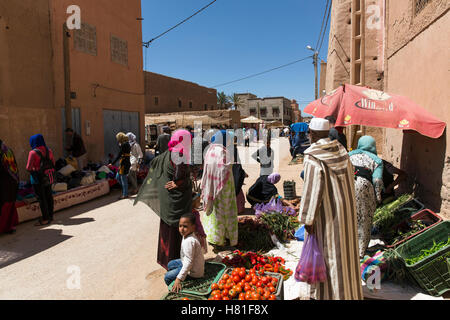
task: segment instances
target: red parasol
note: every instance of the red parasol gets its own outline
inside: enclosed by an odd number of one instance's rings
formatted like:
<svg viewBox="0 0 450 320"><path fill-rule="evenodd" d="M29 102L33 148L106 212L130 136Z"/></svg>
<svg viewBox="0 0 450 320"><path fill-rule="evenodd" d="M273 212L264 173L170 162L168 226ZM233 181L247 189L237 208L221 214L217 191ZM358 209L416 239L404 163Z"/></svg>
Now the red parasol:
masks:
<svg viewBox="0 0 450 320"><path fill-rule="evenodd" d="M392 128L406 130L414 130L425 136L433 138L439 138L443 133L447 124L441 121L406 97L387 93L365 87L346 84L333 91L320 99L314 101L307 106L303 111L317 117L324 117L332 115L336 118L336 126L361 125L375 127Z"/></svg>

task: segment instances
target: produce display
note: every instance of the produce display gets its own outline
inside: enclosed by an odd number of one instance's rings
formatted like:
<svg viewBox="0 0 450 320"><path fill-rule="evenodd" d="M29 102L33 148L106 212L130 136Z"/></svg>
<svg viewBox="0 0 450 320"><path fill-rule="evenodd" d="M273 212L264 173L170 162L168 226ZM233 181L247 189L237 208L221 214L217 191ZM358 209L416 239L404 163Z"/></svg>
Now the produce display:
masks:
<svg viewBox="0 0 450 320"><path fill-rule="evenodd" d="M244 250L254 250L259 251L266 252L272 249L274 245L271 239L270 234L268 227L259 220L252 217L245 216L247 217L238 217L238 241L237 248Z"/></svg>
<svg viewBox="0 0 450 320"><path fill-rule="evenodd" d="M208 299L199 296L189 295L184 294L180 293L172 292L170 292L165 295L165 296L160 299L163 300L167 300L171 301L178 300L185 300L183 301L192 300L206 300Z"/></svg>
<svg viewBox="0 0 450 320"><path fill-rule="evenodd" d="M421 261L427 257L433 254L450 245L450 237L449 235L447 242L441 242L436 244L435 240L434 242L433 240L433 247L429 249L425 249L421 250L421 254L418 256L412 258L404 259L408 266L409 265L413 265Z"/></svg>
<svg viewBox="0 0 450 320"><path fill-rule="evenodd" d="M283 280L287 280L294 272L288 268L284 267L285 261L282 257L274 257L257 253L250 251L246 252L242 252L239 250L235 250L231 256L224 257L222 261L225 265L233 267L243 267L247 269L253 270L259 273L270 272L282 274Z"/></svg>
<svg viewBox="0 0 450 320"><path fill-rule="evenodd" d="M400 210L399 209L408 202L414 198L411 194L404 194L391 203L383 205L376 210L373 219L373 225L378 231L382 235L389 235L392 231L392 227L396 225L416 211L416 209L407 207Z"/></svg>
<svg viewBox="0 0 450 320"><path fill-rule="evenodd" d="M394 228L389 234L385 235L385 242L389 243L391 245L395 245L395 244L428 227L431 223L429 222L424 221L420 220L412 220L410 219L406 222L405 227L394 230Z"/></svg>
<svg viewBox="0 0 450 320"><path fill-rule="evenodd" d="M284 242L294 238L295 231L300 225L297 217L298 213L292 208L283 206L280 200L274 197L269 203L265 204L258 204L254 206L255 212L255 216L263 222L267 226L271 233L277 237L279 241Z"/></svg>
<svg viewBox="0 0 450 320"><path fill-rule="evenodd" d="M213 283L210 288L212 291L208 300L277 300L276 294L279 283L278 278L262 273L258 273L253 269L247 270L243 268L235 268L224 274L218 283Z"/></svg>

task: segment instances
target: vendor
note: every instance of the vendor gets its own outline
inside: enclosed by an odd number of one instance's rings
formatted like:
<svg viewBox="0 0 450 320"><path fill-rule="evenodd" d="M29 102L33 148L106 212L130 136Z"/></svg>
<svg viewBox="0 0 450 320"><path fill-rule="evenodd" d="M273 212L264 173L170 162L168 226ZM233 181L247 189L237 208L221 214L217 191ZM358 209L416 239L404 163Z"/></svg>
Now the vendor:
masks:
<svg viewBox="0 0 450 320"><path fill-rule="evenodd" d="M294 207L293 203L282 198L279 194L275 184L279 182L281 178L280 174L276 173L272 173L274 174L260 176L256 181L249 189L246 196L247 200L251 205L252 207L256 204L261 203L267 203L274 197L279 197L285 206Z"/></svg>
<svg viewBox="0 0 450 320"><path fill-rule="evenodd" d="M383 159L383 183L385 188L382 192L382 199L383 201L387 199L395 197L395 192L394 188L402 182L406 180L407 176L406 172L396 167L391 163ZM394 175L397 175L397 178L394 179Z"/></svg>

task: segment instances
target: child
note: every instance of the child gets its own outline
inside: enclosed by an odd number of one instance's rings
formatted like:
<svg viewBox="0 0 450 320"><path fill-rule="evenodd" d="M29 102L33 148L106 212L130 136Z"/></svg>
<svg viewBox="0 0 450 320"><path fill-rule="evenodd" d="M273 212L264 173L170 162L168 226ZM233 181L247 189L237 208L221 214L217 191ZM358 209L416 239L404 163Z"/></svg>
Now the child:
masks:
<svg viewBox="0 0 450 320"><path fill-rule="evenodd" d="M181 288L181 282L185 280L188 276L194 278L200 278L204 276L204 258L201 245L197 237L194 232L196 231L196 216L192 213L186 213L180 218L179 225L179 231L183 238L181 245L180 259L172 260L168 263L168 271L165 276L165 281L168 286L175 280L172 290L174 292L179 292Z"/></svg>

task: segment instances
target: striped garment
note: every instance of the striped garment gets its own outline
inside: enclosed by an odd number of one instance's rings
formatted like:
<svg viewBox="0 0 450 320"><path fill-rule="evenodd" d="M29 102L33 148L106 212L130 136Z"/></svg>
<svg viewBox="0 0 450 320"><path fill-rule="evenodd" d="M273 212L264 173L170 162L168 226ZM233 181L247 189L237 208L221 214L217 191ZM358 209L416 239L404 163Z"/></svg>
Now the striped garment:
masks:
<svg viewBox="0 0 450 320"><path fill-rule="evenodd" d="M327 268L327 281L311 286L311 298L318 300L362 300L363 296L360 275L359 252L357 230L357 223L354 184L354 171L348 155L344 147L336 140L332 141L328 138L318 141L305 151L304 165L305 179L301 204L300 208L301 222L312 227L322 250Z"/></svg>

